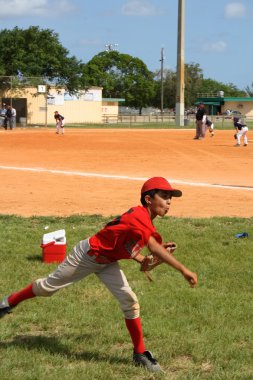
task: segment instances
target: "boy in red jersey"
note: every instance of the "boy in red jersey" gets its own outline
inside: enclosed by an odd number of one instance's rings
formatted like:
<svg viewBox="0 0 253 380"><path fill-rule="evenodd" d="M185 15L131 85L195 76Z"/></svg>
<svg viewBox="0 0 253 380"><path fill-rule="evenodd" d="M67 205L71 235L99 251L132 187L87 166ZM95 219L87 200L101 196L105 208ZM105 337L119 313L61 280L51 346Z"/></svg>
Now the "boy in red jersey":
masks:
<svg viewBox="0 0 253 380"><path fill-rule="evenodd" d="M140 309L137 297L130 287L126 278L118 263L122 259L133 259L141 264L145 257L139 253L146 246L153 255L182 273L184 277L193 288L197 283L197 275L189 270L172 256L174 249L168 247L168 243L162 243L162 238L157 232L152 222L156 216L165 216L169 210L172 197L181 197L182 191L172 188L168 181L162 177L153 177L144 183L141 190L141 200L142 206L133 207L121 216L108 223L104 228L91 237L79 242L65 260L56 270L45 278L36 280L23 289L4 298L0 303L0 317L10 313L14 307L24 300L39 296L49 297L59 290L93 273L101 280L118 301L125 318L125 322L133 343L133 360L136 365L142 366L153 372L158 372L162 371L161 367L146 348L143 338L140 316Z"/></svg>

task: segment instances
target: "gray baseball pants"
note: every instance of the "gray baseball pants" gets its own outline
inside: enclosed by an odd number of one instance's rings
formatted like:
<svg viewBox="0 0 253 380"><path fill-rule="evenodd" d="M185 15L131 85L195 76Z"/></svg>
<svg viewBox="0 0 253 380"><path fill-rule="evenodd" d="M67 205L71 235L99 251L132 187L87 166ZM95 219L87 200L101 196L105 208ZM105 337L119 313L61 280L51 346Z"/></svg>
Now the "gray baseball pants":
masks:
<svg viewBox="0 0 253 380"><path fill-rule="evenodd" d="M123 272L120 268L118 262L115 262L107 264L100 264L95 261L96 257L87 255L90 249L89 240L87 239L81 241L73 248L71 252L53 273L49 274L47 278L38 279L33 282L33 291L36 296L42 296L46 297L51 296L57 291L70 285L84 278L93 273L101 280L118 301L121 309L126 319L134 319L139 317L139 305L137 297L130 287L126 278Z"/></svg>
<svg viewBox="0 0 253 380"><path fill-rule="evenodd" d="M206 132L206 127L202 120L196 120L196 137L203 137L204 139Z"/></svg>

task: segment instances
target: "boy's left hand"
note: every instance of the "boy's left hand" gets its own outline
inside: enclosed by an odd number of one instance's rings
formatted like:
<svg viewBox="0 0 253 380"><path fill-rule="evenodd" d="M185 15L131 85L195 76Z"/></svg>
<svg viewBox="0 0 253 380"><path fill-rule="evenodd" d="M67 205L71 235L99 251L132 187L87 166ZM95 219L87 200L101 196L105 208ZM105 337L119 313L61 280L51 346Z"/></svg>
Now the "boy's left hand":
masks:
<svg viewBox="0 0 253 380"><path fill-rule="evenodd" d="M169 253L171 254L175 253L174 252L177 248L177 244L174 242L169 242L171 241L164 243L162 244L164 248L166 248Z"/></svg>
<svg viewBox="0 0 253 380"><path fill-rule="evenodd" d="M152 270L157 266L163 263L162 262L158 257L151 255L153 254L148 254L150 255L145 256L144 260L141 263L140 271L147 272Z"/></svg>

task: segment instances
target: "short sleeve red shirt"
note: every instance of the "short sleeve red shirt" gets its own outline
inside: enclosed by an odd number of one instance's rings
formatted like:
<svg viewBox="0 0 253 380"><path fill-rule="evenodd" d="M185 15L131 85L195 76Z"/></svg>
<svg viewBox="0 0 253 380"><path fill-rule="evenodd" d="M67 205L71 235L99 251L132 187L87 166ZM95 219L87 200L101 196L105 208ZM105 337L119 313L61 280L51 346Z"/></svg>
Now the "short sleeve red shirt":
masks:
<svg viewBox="0 0 253 380"><path fill-rule="evenodd" d="M129 259L133 258L146 246L151 235L160 243L162 242L162 238L157 232L151 220L147 209L142 206L138 206L132 208L121 216L108 223L104 228L90 238L89 241L92 253L97 256L106 258L110 263L121 259Z"/></svg>

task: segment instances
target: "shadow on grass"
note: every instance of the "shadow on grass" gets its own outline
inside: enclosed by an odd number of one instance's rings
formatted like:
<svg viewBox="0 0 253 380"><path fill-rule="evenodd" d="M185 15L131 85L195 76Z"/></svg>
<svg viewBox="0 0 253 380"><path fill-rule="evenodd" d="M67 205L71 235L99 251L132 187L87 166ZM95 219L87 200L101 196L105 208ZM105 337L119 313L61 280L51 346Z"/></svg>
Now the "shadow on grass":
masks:
<svg viewBox="0 0 253 380"><path fill-rule="evenodd" d="M53 355L61 355L65 358L67 357L71 360L95 361L100 362L118 363L129 364L129 360L122 358L117 357L104 353L100 353L96 351L88 350L83 350L83 352L79 353L72 352L66 345L62 344L58 338L54 337L18 335L12 340L7 342L0 342L0 348L7 349L11 347L24 348L31 350L44 351L48 352ZM82 336L84 340L91 337L87 334L86 336ZM80 336L78 339L80 340Z"/></svg>
<svg viewBox="0 0 253 380"><path fill-rule="evenodd" d="M25 258L29 261L43 262L42 261L42 256L38 254L36 255L34 255L28 256Z"/></svg>

